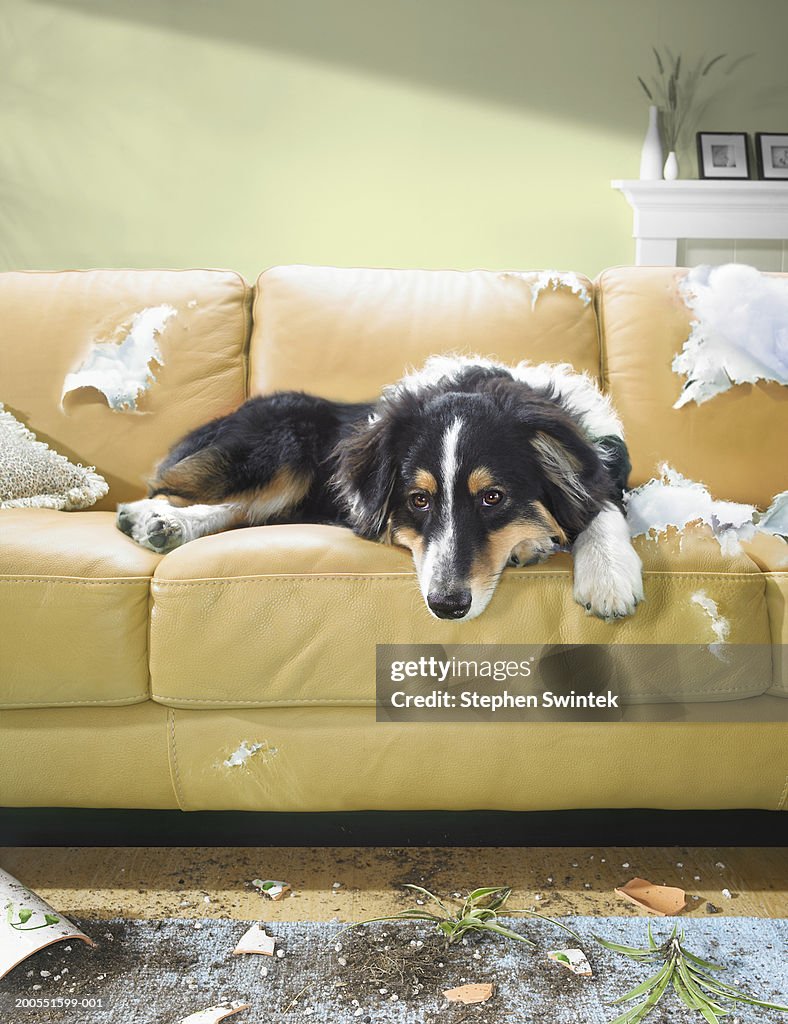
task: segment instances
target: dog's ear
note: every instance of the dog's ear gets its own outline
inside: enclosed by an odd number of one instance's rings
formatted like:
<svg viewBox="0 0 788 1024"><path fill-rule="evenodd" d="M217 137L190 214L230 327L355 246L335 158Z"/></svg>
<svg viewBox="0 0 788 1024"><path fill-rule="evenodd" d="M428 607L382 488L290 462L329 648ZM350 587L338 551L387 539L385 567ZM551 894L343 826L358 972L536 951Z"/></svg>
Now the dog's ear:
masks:
<svg viewBox="0 0 788 1024"><path fill-rule="evenodd" d="M332 482L346 508L355 533L370 539L380 539L386 531L391 496L396 480L396 463L392 440L393 428L391 416L382 411L356 427L349 437L340 442L336 450L337 468Z"/></svg>
<svg viewBox="0 0 788 1024"><path fill-rule="evenodd" d="M523 441L535 463L541 481L544 504L568 537L572 539L585 529L610 495L610 481L600 456L572 418L555 401L551 395L520 382L507 382L495 385L495 395L521 430Z"/></svg>

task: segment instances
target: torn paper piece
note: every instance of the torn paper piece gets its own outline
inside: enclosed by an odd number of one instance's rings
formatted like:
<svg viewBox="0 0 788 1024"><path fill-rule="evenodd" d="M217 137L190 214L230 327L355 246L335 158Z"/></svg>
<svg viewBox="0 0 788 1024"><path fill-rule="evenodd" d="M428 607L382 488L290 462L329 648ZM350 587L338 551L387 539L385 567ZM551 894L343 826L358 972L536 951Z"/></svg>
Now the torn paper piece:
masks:
<svg viewBox="0 0 788 1024"><path fill-rule="evenodd" d="M772 534L788 539L788 491L783 491L774 497L770 506L757 520L757 529L761 532Z"/></svg>
<svg viewBox="0 0 788 1024"><path fill-rule="evenodd" d="M741 551L740 542L752 539L756 531L755 519L756 511L755 506L733 502L715 500L704 485L686 478L667 464L661 464L659 479L653 479L624 495L624 501L631 537L643 535L652 538L672 527L681 530L692 523L704 523L710 527L724 555L731 555Z"/></svg>
<svg viewBox="0 0 788 1024"><path fill-rule="evenodd" d="M253 886L275 901L280 901L291 888L288 883L280 881L255 879L252 883Z"/></svg>
<svg viewBox="0 0 788 1024"><path fill-rule="evenodd" d="M671 916L680 912L686 905L686 894L684 890L676 887L654 885L650 881L636 877L620 888L616 888L615 892L638 906L648 910L659 916Z"/></svg>
<svg viewBox="0 0 788 1024"><path fill-rule="evenodd" d="M91 946L96 944L72 923L11 875L0 869L0 979L34 953L54 943L66 940L80 940Z"/></svg>
<svg viewBox="0 0 788 1024"><path fill-rule="evenodd" d="M444 997L450 1002L454 1002L466 1004L473 1004L485 1002L492 997L494 989L492 984L478 983L469 984L443 991Z"/></svg>
<svg viewBox="0 0 788 1024"><path fill-rule="evenodd" d="M275 951L275 938L268 935L259 924L254 924L242 937L233 951L233 955L248 954L257 954L273 956Z"/></svg>
<svg viewBox="0 0 788 1024"><path fill-rule="evenodd" d="M134 315L126 335L121 341L111 340L95 342L87 357L77 370L68 374L65 379L61 399L61 406L68 393L83 388L93 388L104 394L110 409L117 411L136 410L138 398L157 380L150 364L165 365L157 339L176 312L169 304L144 309Z"/></svg>
<svg viewBox="0 0 788 1024"><path fill-rule="evenodd" d="M181 1019L179 1024L216 1024L228 1017L238 1013L243 1010L250 1009L250 1005L239 1000L234 1001L221 1004L199 1011Z"/></svg>
<svg viewBox="0 0 788 1024"><path fill-rule="evenodd" d="M592 976L592 970L589 962L584 952L579 949L564 949L566 950L550 951L547 954L548 959L560 964L570 970L572 973L584 976Z"/></svg>
<svg viewBox="0 0 788 1024"><path fill-rule="evenodd" d="M718 605L704 590L700 590L691 595L691 602L701 607L711 619L711 628L716 638L715 642L709 644L709 650L722 661L726 660L723 650L730 633L730 624L728 620L719 614Z"/></svg>
<svg viewBox="0 0 788 1024"><path fill-rule="evenodd" d="M674 408L679 408L692 401L701 404L737 384L773 381L784 385L788 384L788 280L763 274L755 268L741 264L727 264L720 266L699 266L689 271L679 286L680 295L695 316L689 337L671 365L675 373L686 376L686 382Z"/></svg>

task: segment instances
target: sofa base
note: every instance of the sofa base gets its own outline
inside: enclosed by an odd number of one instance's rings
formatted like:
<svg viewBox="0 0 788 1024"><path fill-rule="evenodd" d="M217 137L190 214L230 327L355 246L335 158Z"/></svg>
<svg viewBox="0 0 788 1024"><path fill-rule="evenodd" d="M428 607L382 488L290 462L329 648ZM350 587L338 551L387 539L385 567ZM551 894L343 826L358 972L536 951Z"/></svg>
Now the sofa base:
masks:
<svg viewBox="0 0 788 1024"><path fill-rule="evenodd" d="M369 708L183 711L148 703L120 708L10 710L0 713L0 807L179 808L183 810L310 811L395 810L475 810L534 811L589 808L738 809L788 810L788 722L489 724L378 724Z"/></svg>

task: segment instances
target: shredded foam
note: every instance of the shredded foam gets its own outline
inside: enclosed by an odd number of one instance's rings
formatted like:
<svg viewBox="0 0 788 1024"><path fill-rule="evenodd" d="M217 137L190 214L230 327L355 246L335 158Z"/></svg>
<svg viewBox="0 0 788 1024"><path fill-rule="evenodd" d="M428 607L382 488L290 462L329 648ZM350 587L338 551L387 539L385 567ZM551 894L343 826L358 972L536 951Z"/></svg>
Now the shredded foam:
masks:
<svg viewBox="0 0 788 1024"><path fill-rule="evenodd" d="M116 411L135 411L140 397L157 380L151 364L165 365L157 339L171 318L176 315L176 310L167 304L144 309L134 315L125 336L121 341L111 340L95 342L87 357L76 371L66 374L60 404L69 393L82 388L93 388L104 394L110 409Z"/></svg>
<svg viewBox="0 0 788 1024"><path fill-rule="evenodd" d="M687 379L674 408L679 408L693 401L700 404L738 384L772 381L788 386L788 280L763 274L755 268L741 264L727 264L719 267L699 266L689 271L680 285L681 296L695 316L690 333L681 352L673 360L672 369Z"/></svg>

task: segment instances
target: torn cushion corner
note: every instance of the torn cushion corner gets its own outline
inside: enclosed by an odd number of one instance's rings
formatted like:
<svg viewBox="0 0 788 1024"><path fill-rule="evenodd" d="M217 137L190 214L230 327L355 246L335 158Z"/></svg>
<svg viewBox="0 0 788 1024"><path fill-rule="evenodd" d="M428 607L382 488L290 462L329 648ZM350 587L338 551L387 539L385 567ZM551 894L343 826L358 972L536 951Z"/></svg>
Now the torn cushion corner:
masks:
<svg viewBox="0 0 788 1024"><path fill-rule="evenodd" d="M21 508L43 508L61 511L75 511L89 508L106 495L110 489L107 482L94 468L73 464L64 456L49 448L47 444L38 440L33 432L20 422L0 404L0 509Z"/></svg>

